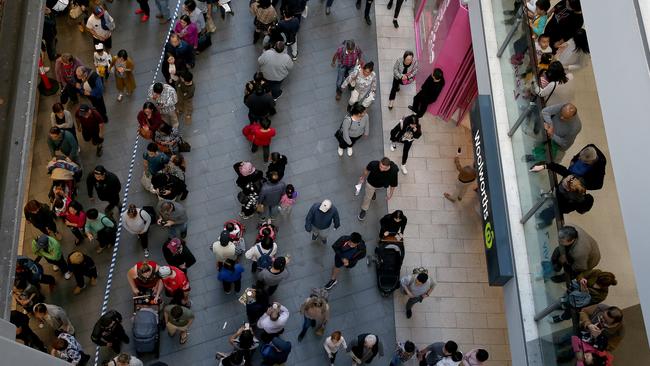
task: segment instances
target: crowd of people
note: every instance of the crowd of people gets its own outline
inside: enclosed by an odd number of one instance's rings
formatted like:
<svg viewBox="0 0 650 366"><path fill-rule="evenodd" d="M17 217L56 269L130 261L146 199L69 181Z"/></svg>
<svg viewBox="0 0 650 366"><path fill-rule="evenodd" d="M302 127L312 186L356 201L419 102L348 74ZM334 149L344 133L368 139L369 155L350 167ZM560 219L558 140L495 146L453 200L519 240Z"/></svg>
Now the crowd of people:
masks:
<svg viewBox="0 0 650 366"><path fill-rule="evenodd" d="M56 278L46 273L40 262L42 257L66 280L75 277L74 295L80 295L88 284L95 287L99 274L108 268L97 268L85 242L94 243L97 256L115 244L119 225L139 241L144 259L132 265L125 276L134 298L147 298L147 304L159 305L168 336L179 335L179 344L187 343L194 318L189 271L197 260L185 240L190 220L183 202L189 193L186 183L186 161L183 154L192 148L183 138L182 129L192 123L194 84L192 70L200 66L196 56L202 48L200 42L214 30L211 8L227 9L221 1L184 0L180 14L175 20L166 0L156 0L161 25L173 21L173 30L165 44L161 71L163 82L155 82L147 88L147 100L137 115L137 131L144 144L141 185L157 199L151 206L129 203L123 208L122 183L117 175L99 164L88 170L81 161L79 133L85 142L94 145L96 157L102 157L105 128L110 118L103 98L110 79L114 79L118 103L131 97L136 87L133 60L123 48L112 57L112 31L121 31L102 0L71 1L70 16L80 20L80 31L89 33L93 46L93 64L87 66L72 53L56 53L56 40L43 39L61 91L52 108L48 145L51 158L47 173L53 182L46 202L31 199L24 208L25 219L40 232L31 242L32 257L23 256L17 261L15 286L12 293L16 306L10 317L17 328L17 338L27 345L79 366L91 359L75 337L75 329L63 308L47 302L41 284L49 285L48 295L56 290ZM243 103L249 108L248 123L242 131L254 154L261 147L266 172L255 167L250 156L233 165L241 208L239 217L226 221L218 237L210 247L216 258L216 270L225 295L236 293L248 320L229 338L233 351L216 353L220 365L282 364L288 359L293 344L282 335L291 313L274 294L291 274L292 256L280 254L278 217L291 215L300 189L283 181L289 157L270 148L277 129L271 126L277 102L283 93L283 84L298 57L298 32L309 11L305 0L254 0L250 6L254 26L253 43L262 40L264 50L257 60L259 70L245 86ZM304 322L296 341L301 342L312 327L316 337L323 337L324 352L332 365L342 349L355 365L367 364L382 356L388 341L371 332L344 336L341 330L326 330L330 315L329 293L337 286L340 270L352 270L368 253L362 234L353 232L338 237L331 245L334 262L328 282L310 291L298 311ZM378 80L373 61L364 60L360 46L352 39L343 41L334 53L331 66L337 68L335 101L351 90L342 121L335 134L338 156L352 156L355 143L371 131L367 111L374 101ZM391 151L403 144L401 166L385 157L367 163L357 183L357 195L364 191L357 219L362 222L379 194L386 190L386 201L391 199L401 174L409 174L406 165L411 146L422 134L419 120L444 87L443 70L435 69L413 100L411 113L401 118L390 133ZM390 348L390 364L396 366L416 358L420 365L481 365L490 357L485 349L474 349L463 355L454 341L438 342L421 349L407 339ZM143 364L135 356L122 352L122 345L132 340L122 323L124 315L111 308L95 322L90 340L114 354L104 363L118 366ZM312 204L305 218L305 228L314 242L327 245L329 234L341 226L340 212L330 198L326 198ZM435 285L424 267L402 277L398 286L408 299L404 310L410 319L415 305L431 295ZM395 61L389 110L401 85L412 83L418 71L418 64L411 50ZM379 238L402 241L408 219L400 209L385 215L380 222ZM156 225L168 234L161 248L166 264L150 260L149 233ZM30 318L49 326L57 339L47 346L30 327ZM139 0L135 13L146 23L150 15L149 0ZM62 245L67 227L74 238L74 250L66 256ZM77 185L86 174L87 205L82 205ZM255 282L249 287L242 286L242 274L248 270L247 259ZM247 226L254 228L255 242L247 246L244 237ZM54 5L49 4L47 21L56 29ZM463 188L476 178L458 174ZM365 19L370 24L369 11L373 1L366 0ZM402 2L398 0L395 13L395 27ZM99 209L94 193L107 206ZM452 196L462 200L464 189ZM331 0L327 1L326 14L330 15Z"/></svg>
<svg viewBox="0 0 650 366"><path fill-rule="evenodd" d="M583 126L575 101L575 79L573 73L585 64L590 53L582 14L580 0L561 0L551 7L549 0L530 0L517 3L516 9L506 12L514 16L510 23L519 15L523 18L522 26L529 29L514 44L514 52L511 61L527 88L524 92L532 99L539 98L542 104L541 116L542 124L533 123L531 135L544 135L543 144L538 142L532 152L524 157L526 161L533 162L531 173L549 170L556 174L558 183L554 188L556 204L543 208L536 216L538 229L543 229L551 225L556 216L556 208L569 222L571 212L586 214L594 204L594 197L587 192L602 189L607 161L602 151L595 144L589 144L580 149L566 165L561 164L565 154L571 150ZM612 365L612 351L616 349L624 335L623 314L619 307L606 304L609 287L618 285L615 274L599 267L601 256L597 240L579 226L565 222L558 232L558 245L553 251L545 273L547 279L566 287L565 294L536 315L535 320L540 321L550 315L552 324L573 319L579 332L556 340L559 346L557 354L558 362L567 362L575 359L578 365ZM535 52L528 52L532 40ZM524 71L522 65L536 65ZM531 70L539 71L536 76Z"/></svg>

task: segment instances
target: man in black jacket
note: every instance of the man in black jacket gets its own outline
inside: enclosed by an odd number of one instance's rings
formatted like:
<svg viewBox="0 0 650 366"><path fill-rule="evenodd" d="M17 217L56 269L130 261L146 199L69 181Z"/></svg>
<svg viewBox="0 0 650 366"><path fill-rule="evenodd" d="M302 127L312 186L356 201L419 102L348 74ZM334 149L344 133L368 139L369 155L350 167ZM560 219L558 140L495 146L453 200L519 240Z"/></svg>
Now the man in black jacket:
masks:
<svg viewBox="0 0 650 366"><path fill-rule="evenodd" d="M341 267L352 268L356 265L359 260L363 259L366 255L366 247L361 235L357 232L353 232L348 236L341 236L332 246L335 253L335 264L332 270L331 277L327 284L324 286L327 291L331 290L338 282L336 279Z"/></svg>
<svg viewBox="0 0 650 366"><path fill-rule="evenodd" d="M418 118L422 118L427 110L429 105L436 101L445 84L443 72L440 68L435 68L432 74L426 79L418 93L413 97L412 105L407 107L416 113Z"/></svg>
<svg viewBox="0 0 650 366"><path fill-rule="evenodd" d="M120 195L121 188L121 184L118 178L115 174L108 171L101 165L98 165L88 176L86 181L88 193L91 202L95 201L93 194L93 189L96 189L99 200L109 202L104 212L111 217L113 207L118 207L118 211L121 211Z"/></svg>
<svg viewBox="0 0 650 366"><path fill-rule="evenodd" d="M119 354L121 350L121 344L124 343L128 344L130 340L121 323L122 321L122 317L120 313L114 310L110 310L103 315L102 315L94 326L91 336L92 341L99 346L106 346L111 348L115 353Z"/></svg>
<svg viewBox="0 0 650 366"><path fill-rule="evenodd" d="M256 87L253 93L248 96L245 101L245 105L250 109L248 115L250 123L257 122L267 119L270 115L275 114L275 102L270 94L261 85Z"/></svg>

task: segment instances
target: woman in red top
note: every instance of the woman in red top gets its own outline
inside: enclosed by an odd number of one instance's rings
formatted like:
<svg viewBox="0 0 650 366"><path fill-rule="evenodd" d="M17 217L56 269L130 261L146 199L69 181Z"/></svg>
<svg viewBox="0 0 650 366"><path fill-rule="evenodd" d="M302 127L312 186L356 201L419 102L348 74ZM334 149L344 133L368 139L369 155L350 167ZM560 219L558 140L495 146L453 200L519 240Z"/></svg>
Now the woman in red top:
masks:
<svg viewBox="0 0 650 366"><path fill-rule="evenodd" d="M139 126L139 130L138 131L141 136L147 140L151 140L157 130L163 122L162 118L160 114L155 105L151 102L145 102L141 111L138 113L137 118Z"/></svg>
<svg viewBox="0 0 650 366"><path fill-rule="evenodd" d="M77 246L81 244L85 238L85 236L83 232L86 221L86 215L80 203L76 201L72 201L69 205L66 212L65 218L65 225L69 227L71 231L76 238L75 243Z"/></svg>
<svg viewBox="0 0 650 366"><path fill-rule="evenodd" d="M252 142L252 147L251 151L254 153L257 152L258 148L262 146L264 162L269 162L270 146L272 138L276 135L276 130L270 126L271 122L269 119L264 119L259 124L255 123L251 125L247 125L244 129L243 132L247 139Z"/></svg>
<svg viewBox="0 0 650 366"><path fill-rule="evenodd" d="M163 285L161 279L157 275L159 266L153 261L141 261L143 262L138 262L127 272L127 279L134 295L137 296L146 293L152 293L156 301L160 298L160 294L162 291Z"/></svg>
<svg viewBox="0 0 650 366"><path fill-rule="evenodd" d="M165 295L172 298L171 304L176 304L188 307L190 306L189 301L190 284L185 273L178 268L173 266L161 266L158 270L158 275L162 280L163 285L165 289Z"/></svg>

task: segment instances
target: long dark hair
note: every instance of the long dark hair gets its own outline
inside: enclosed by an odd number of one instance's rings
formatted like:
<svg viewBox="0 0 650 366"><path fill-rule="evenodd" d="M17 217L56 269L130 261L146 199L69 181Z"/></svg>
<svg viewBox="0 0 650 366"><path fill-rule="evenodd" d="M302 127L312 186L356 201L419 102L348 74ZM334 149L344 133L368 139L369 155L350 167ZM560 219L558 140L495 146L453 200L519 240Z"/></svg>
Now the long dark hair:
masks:
<svg viewBox="0 0 650 366"><path fill-rule="evenodd" d="M561 84L567 83L568 79L565 72L564 67L559 61L555 61L550 64L546 73L547 78L549 82L558 82Z"/></svg>
<svg viewBox="0 0 650 366"><path fill-rule="evenodd" d="M588 54L590 53L587 36L585 30L581 28L574 34L573 39L575 44L575 48L574 50L582 52Z"/></svg>

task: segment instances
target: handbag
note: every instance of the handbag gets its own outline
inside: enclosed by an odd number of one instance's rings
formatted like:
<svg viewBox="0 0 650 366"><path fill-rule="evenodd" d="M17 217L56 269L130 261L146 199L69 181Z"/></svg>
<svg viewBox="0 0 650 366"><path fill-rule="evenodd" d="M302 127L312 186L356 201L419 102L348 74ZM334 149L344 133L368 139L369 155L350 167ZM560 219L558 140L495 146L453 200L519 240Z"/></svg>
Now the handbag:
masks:
<svg viewBox="0 0 650 366"><path fill-rule="evenodd" d="M83 11L81 6L76 4L73 4L70 8L69 13L69 17L72 19L76 19L83 14Z"/></svg>
<svg viewBox="0 0 650 366"><path fill-rule="evenodd" d="M242 191L240 191L237 195L237 199L239 203L244 204L246 204L248 201L248 196Z"/></svg>
<svg viewBox="0 0 650 366"><path fill-rule="evenodd" d="M256 206L256 212L260 213L260 214L264 213L265 209L265 205L260 203L259 202Z"/></svg>
<svg viewBox="0 0 650 366"><path fill-rule="evenodd" d="M191 150L191 145L187 142L185 140L181 139L178 145L180 153L181 152L190 152Z"/></svg>
<svg viewBox="0 0 650 366"><path fill-rule="evenodd" d="M580 290L580 286L576 279L572 280L570 285L569 290L565 296L565 302L569 304L572 307L577 309L585 307L589 305L591 301L591 296L588 292L584 292Z"/></svg>
<svg viewBox="0 0 650 366"><path fill-rule="evenodd" d="M138 130L138 134L142 137L147 140L152 140L153 136L153 131L152 133L151 129L146 129L142 127L141 126Z"/></svg>

